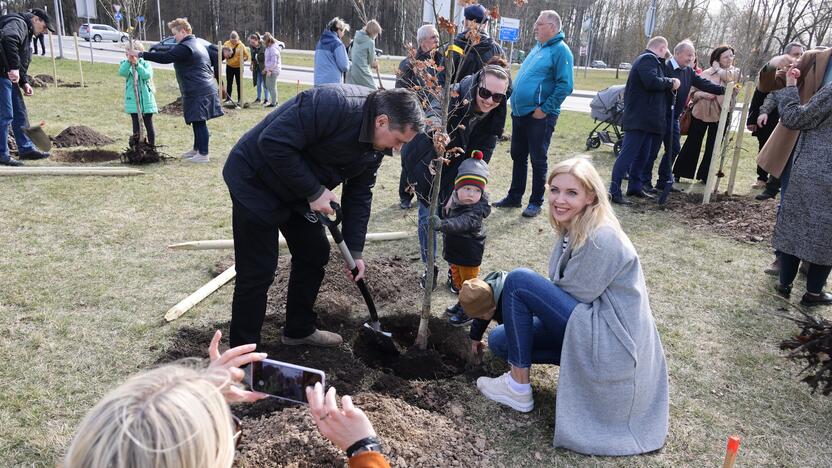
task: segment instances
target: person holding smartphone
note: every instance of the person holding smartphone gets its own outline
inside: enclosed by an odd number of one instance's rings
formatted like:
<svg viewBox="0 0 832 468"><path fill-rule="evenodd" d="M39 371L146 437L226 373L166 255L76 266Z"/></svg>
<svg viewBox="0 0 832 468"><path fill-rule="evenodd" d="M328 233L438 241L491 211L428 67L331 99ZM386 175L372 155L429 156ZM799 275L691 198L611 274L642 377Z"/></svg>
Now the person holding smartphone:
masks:
<svg viewBox="0 0 832 468"><path fill-rule="evenodd" d="M219 352L221 333L218 329L209 346L210 365L204 370L180 363L168 364L133 376L105 396L85 417L77 429L63 462L63 468L109 467L116 468L140 468L151 466L162 468L224 468L232 466L237 448L243 436L243 426L230 410L229 403L251 402L266 398L266 394L246 390L238 386L243 380L244 372L241 367L264 360L267 354L254 352L257 345L247 344ZM310 413L322 435L348 454L350 468L388 468L389 464L380 452L381 447L372 424L362 410L353 406L350 396L343 396L340 409L336 401L336 389L331 387L325 395L319 383L306 389Z"/></svg>

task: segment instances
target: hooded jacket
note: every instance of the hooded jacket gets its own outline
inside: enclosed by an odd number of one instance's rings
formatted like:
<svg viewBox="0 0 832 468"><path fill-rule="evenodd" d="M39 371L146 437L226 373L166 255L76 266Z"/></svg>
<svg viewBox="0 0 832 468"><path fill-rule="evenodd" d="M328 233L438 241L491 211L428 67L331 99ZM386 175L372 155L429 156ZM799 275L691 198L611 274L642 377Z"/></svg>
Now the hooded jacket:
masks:
<svg viewBox="0 0 832 468"><path fill-rule="evenodd" d="M136 66L136 70L138 78L138 88L142 114L153 114L158 112L152 81L153 75L153 70L149 62L143 59L139 59ZM129 114L138 113L135 97L132 68L130 62L126 59L121 61L118 74L126 79L125 90L125 112Z"/></svg>
<svg viewBox="0 0 832 468"><path fill-rule="evenodd" d="M342 75L349 70L350 64L344 44L335 32L326 29L322 34L316 46L314 58L314 86L331 83L342 83Z"/></svg>
<svg viewBox="0 0 832 468"><path fill-rule="evenodd" d="M351 63L346 78L346 83L358 85L374 89L378 89L372 73L372 64L375 59L375 41L363 30L359 30L355 34L350 53Z"/></svg>
<svg viewBox="0 0 832 468"><path fill-rule="evenodd" d="M538 106L548 115L559 115L562 102L573 92L573 56L565 42L563 32L559 32L556 36L543 44L537 43L525 58L515 79L514 84L515 91L511 98L512 115L517 117L531 114Z"/></svg>
<svg viewBox="0 0 832 468"><path fill-rule="evenodd" d="M31 54L30 45L34 32L31 19L34 15L30 13L12 13L0 17L0 53L4 56L0 60L0 73L5 77L10 70L19 70L20 77L19 86L26 84L28 68L31 60Z"/></svg>
<svg viewBox="0 0 832 468"><path fill-rule="evenodd" d="M453 62L453 75L450 83L456 83L461 81L466 77L480 71L494 55L506 55L498 43L493 40L485 31L477 31L480 37L478 43L469 47L468 30L458 33L452 45L448 47L446 54Z"/></svg>
<svg viewBox="0 0 832 468"><path fill-rule="evenodd" d="M443 257L448 263L465 266L479 266L482 261L486 236L483 221L490 215L491 209L486 192L483 191L481 199L477 203L470 205L460 204L455 192L452 195L451 207L448 213L437 227L443 234Z"/></svg>

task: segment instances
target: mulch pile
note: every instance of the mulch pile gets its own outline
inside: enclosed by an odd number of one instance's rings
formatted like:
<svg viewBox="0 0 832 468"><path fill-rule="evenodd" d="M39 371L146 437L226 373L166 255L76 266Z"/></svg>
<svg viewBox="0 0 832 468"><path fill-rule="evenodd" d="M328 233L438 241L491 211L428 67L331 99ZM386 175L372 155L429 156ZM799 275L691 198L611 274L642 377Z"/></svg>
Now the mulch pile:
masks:
<svg viewBox="0 0 832 468"><path fill-rule="evenodd" d="M88 150L60 150L51 152L50 160L59 162L78 163L96 163L113 161L121 159L121 154L115 151L94 149Z"/></svg>
<svg viewBox="0 0 832 468"><path fill-rule="evenodd" d="M721 194L711 198L711 203L702 205L702 194L681 194L673 193L669 198L666 206L668 210L678 213L684 223L697 229L707 230L742 242L753 243L770 243L776 218L778 200L757 201L751 195L730 197Z"/></svg>
<svg viewBox="0 0 832 468"><path fill-rule="evenodd" d="M114 143L114 140L109 137L98 132L91 128L81 125L68 127L52 139L54 146L59 148L83 146L88 147L102 146Z"/></svg>
<svg viewBox="0 0 832 468"><path fill-rule="evenodd" d="M367 282L381 315L382 328L391 332L402 356L385 355L375 348L375 335L362 326L367 317L366 307L356 287L345 276L340 256L333 251L315 307L319 327L342 334L345 343L338 348L286 347L279 342L285 320L286 285L290 260L282 255L268 298L268 307L259 351L267 352L270 359L297 363L326 372L327 385L336 387L340 395L350 394L371 419L383 442L385 453L393 466L489 466L497 455L488 442L465 417L465 406L470 398L473 380L480 375L497 375L507 369L505 363L488 360L482 366L467 365L467 329L450 327L444 319L434 318L430 321L431 338L428 352L416 352L409 349L415 339L422 292L419 288L417 267L401 257L381 257L368 260ZM250 405L235 405L233 411L243 422L244 436L237 461L237 466L345 466L346 457L319 434L305 407L288 406L271 399ZM228 322L212 324L204 328L182 328L158 361L165 362L189 356L205 356L207 344L216 329L228 330ZM234 263L230 255L216 263L212 271L219 273Z"/></svg>

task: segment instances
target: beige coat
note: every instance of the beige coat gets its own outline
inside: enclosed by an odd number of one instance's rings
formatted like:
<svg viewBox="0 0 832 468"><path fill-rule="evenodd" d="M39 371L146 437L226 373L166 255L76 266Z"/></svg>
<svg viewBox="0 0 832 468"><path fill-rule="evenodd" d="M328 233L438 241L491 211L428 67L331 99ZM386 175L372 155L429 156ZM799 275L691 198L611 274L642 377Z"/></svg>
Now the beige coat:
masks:
<svg viewBox="0 0 832 468"><path fill-rule="evenodd" d="M776 177L780 177L800 135L800 131L788 129L779 122L766 144L760 152L757 159L757 165ZM832 54L832 48L821 51L812 50L806 52L797 63L797 67L802 73L797 85L801 104L806 104L821 86L828 63ZM760 70L758 85L759 91L768 92L783 88L785 84L785 77L784 72L779 72L767 66Z"/></svg>
<svg viewBox="0 0 832 468"><path fill-rule="evenodd" d="M693 116L704 122L713 123L719 121L724 97L723 95L714 95L698 89L696 87L692 87ZM720 86L724 86L729 82L738 80L740 75L740 70L734 66L730 68L714 70L713 68L709 68L701 72L700 77ZM732 107L736 101L732 95L731 103ZM712 95L716 99L709 99Z"/></svg>

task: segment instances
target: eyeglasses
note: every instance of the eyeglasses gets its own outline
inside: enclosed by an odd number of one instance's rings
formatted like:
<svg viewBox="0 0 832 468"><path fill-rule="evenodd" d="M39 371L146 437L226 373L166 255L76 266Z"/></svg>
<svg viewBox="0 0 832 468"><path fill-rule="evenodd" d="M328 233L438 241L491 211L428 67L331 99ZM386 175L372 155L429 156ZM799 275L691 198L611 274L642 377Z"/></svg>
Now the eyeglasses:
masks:
<svg viewBox="0 0 832 468"><path fill-rule="evenodd" d="M482 99L486 100L490 98L492 99L494 103L500 103L504 101L507 95L499 93L494 93L483 87L479 87L478 94Z"/></svg>
<svg viewBox="0 0 832 468"><path fill-rule="evenodd" d="M235 446L235 450L239 448L242 439L242 435L243 431L241 421L237 416L231 415L235 428L235 432L233 438Z"/></svg>

